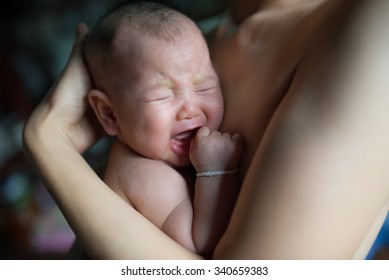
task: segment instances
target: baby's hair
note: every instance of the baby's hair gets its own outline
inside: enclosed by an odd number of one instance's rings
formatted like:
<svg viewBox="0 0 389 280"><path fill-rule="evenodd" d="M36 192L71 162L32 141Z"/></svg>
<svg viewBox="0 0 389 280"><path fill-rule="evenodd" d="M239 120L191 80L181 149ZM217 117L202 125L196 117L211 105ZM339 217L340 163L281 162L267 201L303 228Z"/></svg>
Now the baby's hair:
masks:
<svg viewBox="0 0 389 280"><path fill-rule="evenodd" d="M164 4L161 4L154 1L132 1L113 9L100 19L93 30L89 33L85 41L84 50L87 64L91 64L91 60L102 59L102 56L108 53L120 43L116 40L122 30L119 28L125 24L126 32L138 35L148 35L151 37L170 42L175 42L184 36L188 26L193 26L201 32L191 20L180 12Z"/></svg>
<svg viewBox="0 0 389 280"><path fill-rule="evenodd" d="M97 24L90 35L91 41L96 40L99 45L109 47L120 24L125 23L134 31L138 31L141 34L147 34L162 40L175 40L178 35L182 35L184 31L182 24L183 14L165 5L154 2L140 1L135 1L116 8L103 17Z"/></svg>

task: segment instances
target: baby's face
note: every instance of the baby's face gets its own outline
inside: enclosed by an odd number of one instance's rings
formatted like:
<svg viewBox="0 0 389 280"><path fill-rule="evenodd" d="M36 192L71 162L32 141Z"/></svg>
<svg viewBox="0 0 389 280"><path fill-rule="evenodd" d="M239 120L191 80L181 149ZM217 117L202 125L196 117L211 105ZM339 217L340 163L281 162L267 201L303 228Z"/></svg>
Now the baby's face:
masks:
<svg viewBox="0 0 389 280"><path fill-rule="evenodd" d="M207 46L200 34L195 33L186 35L175 42L168 42L144 36L138 36L136 49L123 50L115 56L121 58L115 62L117 79L122 84L117 84L113 100L114 110L120 131L118 137L136 151L146 157L153 159L162 160L174 166L185 166L190 164L189 155L190 144L197 130L203 126L207 126L212 130L218 129L221 123L223 114L223 101L218 78L211 63Z"/></svg>

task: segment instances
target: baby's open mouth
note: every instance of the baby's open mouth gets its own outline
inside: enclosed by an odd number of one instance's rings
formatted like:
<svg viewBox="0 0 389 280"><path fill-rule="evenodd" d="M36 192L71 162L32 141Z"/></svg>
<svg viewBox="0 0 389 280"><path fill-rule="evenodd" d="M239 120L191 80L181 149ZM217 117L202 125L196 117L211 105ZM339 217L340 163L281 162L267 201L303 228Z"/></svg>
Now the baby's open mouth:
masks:
<svg viewBox="0 0 389 280"><path fill-rule="evenodd" d="M194 130L190 130L182 132L176 135L172 138L173 146L173 150L177 153L183 155L187 155L189 154L190 146L192 140L195 136L198 129L192 129Z"/></svg>
<svg viewBox="0 0 389 280"><path fill-rule="evenodd" d="M173 140L182 141L190 141L195 137L197 130L198 129L192 129L194 130L190 130L182 132L178 134L173 137Z"/></svg>

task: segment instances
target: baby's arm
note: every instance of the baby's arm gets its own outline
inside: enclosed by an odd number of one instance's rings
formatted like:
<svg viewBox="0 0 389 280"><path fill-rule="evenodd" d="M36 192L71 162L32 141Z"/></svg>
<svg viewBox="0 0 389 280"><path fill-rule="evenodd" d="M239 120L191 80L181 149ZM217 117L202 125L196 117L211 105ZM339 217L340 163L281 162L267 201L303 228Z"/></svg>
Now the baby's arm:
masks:
<svg viewBox="0 0 389 280"><path fill-rule="evenodd" d="M210 176L203 176L197 177L195 188L194 202L193 233L193 238L197 251L204 256L210 257L217 243L227 226L239 191L239 177L237 172L230 174L222 174ZM197 172L212 171L232 171L238 168L239 162L241 156L243 143L242 137L237 134L231 136L230 134L217 131L210 131L207 127L203 127L197 133L191 148L190 157L193 164Z"/></svg>

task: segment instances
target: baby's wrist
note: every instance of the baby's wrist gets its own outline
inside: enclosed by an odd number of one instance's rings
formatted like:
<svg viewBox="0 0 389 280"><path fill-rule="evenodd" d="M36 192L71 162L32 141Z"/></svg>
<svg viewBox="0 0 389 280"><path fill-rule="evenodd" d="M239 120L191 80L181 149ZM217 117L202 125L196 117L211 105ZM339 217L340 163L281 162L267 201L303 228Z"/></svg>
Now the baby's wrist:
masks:
<svg viewBox="0 0 389 280"><path fill-rule="evenodd" d="M196 177L210 177L227 175L231 175L236 174L239 172L239 168L234 168L236 169L223 169L213 170L201 171L196 173Z"/></svg>

